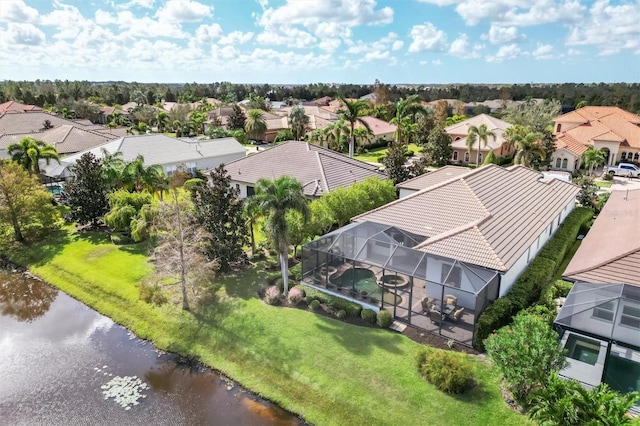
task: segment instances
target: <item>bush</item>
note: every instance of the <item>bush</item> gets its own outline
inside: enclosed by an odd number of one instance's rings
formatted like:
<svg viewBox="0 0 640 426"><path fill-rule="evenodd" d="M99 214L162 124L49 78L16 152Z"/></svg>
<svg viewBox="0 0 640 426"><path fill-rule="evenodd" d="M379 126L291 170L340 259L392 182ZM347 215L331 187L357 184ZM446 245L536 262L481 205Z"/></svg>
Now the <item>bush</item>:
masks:
<svg viewBox="0 0 640 426"><path fill-rule="evenodd" d="M344 310L348 316L355 317L359 316L362 310L362 306L357 303L337 297L328 294L307 286L300 286L304 291L306 295L306 299L307 303L310 303L316 299L319 303L327 305L331 307L335 310Z"/></svg>
<svg viewBox="0 0 640 426"><path fill-rule="evenodd" d="M344 319L347 315L346 311L344 310L338 310L336 314L337 318L342 319Z"/></svg>
<svg viewBox="0 0 640 426"><path fill-rule="evenodd" d="M378 312L377 317L377 325L382 328L388 328L392 325L393 321L393 317L391 313L388 311L383 309Z"/></svg>
<svg viewBox="0 0 640 426"><path fill-rule="evenodd" d="M571 289L573 285L573 283L567 281L561 280L556 280L552 287L553 289L553 297L554 299L560 297L566 297Z"/></svg>
<svg viewBox="0 0 640 426"><path fill-rule="evenodd" d="M320 306L320 302L317 300L312 300L310 304L309 302L309 307L311 310L315 310L319 308Z"/></svg>
<svg viewBox="0 0 640 426"><path fill-rule="evenodd" d="M287 298L290 304L294 305L294 306L299 304L304 298L304 293L301 289L294 287L289 292Z"/></svg>
<svg viewBox="0 0 640 426"><path fill-rule="evenodd" d="M376 160L376 162L381 163L382 163L386 156L386 155L382 154L384 155L379 155Z"/></svg>
<svg viewBox="0 0 640 426"><path fill-rule="evenodd" d="M156 305L160 306L168 302L166 295L162 291L161 285L157 283L152 285L143 283L139 287L139 299L147 303Z"/></svg>
<svg viewBox="0 0 640 426"><path fill-rule="evenodd" d="M408 158L413 157L414 153L414 151L409 149L405 151L404 155Z"/></svg>
<svg viewBox="0 0 640 426"><path fill-rule="evenodd" d="M361 318L365 321L371 323L375 323L377 319L377 312L371 309L363 309L361 312Z"/></svg>
<svg viewBox="0 0 640 426"><path fill-rule="evenodd" d="M279 300L281 292L279 288L274 285L267 288L264 299L267 304L272 305L276 303Z"/></svg>
<svg viewBox="0 0 640 426"><path fill-rule="evenodd" d="M602 180L607 181L612 181L613 179L613 174L609 173L605 173L602 177Z"/></svg>
<svg viewBox="0 0 640 426"><path fill-rule="evenodd" d="M484 350L484 340L494 331L511 323L513 317L519 312L536 303L551 305L552 287L552 279L557 271L558 265L562 264L563 260L584 224L592 219L593 210L577 206L566 219L528 267L516 281L507 294L493 303L480 315L476 328L474 347L479 350Z"/></svg>
<svg viewBox="0 0 640 426"><path fill-rule="evenodd" d="M419 372L429 383L435 386L439 390L451 394L459 394L472 387L475 381L475 373L474 368L470 361L464 355L453 352L436 349L425 349L419 352L417 359Z"/></svg>

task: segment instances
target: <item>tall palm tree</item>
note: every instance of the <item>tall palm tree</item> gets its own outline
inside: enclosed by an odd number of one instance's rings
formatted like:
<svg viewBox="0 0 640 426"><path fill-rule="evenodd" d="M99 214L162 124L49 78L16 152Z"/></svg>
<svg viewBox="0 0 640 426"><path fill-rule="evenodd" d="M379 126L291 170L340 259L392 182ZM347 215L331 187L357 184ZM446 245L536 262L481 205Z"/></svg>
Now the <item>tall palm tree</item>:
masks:
<svg viewBox="0 0 640 426"><path fill-rule="evenodd" d="M122 179L125 163L122 158L122 152L118 151L110 154L105 148L101 148L102 156L102 175L110 190L118 188L122 186Z"/></svg>
<svg viewBox="0 0 640 426"><path fill-rule="evenodd" d="M368 129L370 129L369 124L360 117L363 115L364 110L368 108L368 104L363 100L350 101L341 96L340 100L344 103L343 109L339 112L344 120L349 123L350 132L349 153L349 157L353 157L356 140L356 136L354 132L356 122Z"/></svg>
<svg viewBox="0 0 640 426"><path fill-rule="evenodd" d="M264 116L264 111L257 109L253 109L248 111L246 120L245 125L245 131L252 139L256 140L260 140L265 134L267 129L267 125Z"/></svg>
<svg viewBox="0 0 640 426"><path fill-rule="evenodd" d="M30 137L24 137L17 143L7 146L6 152L10 156L12 160L20 164L28 171L29 175L40 174L39 160L45 160L48 166L53 159L60 164L59 154L54 146L48 145L41 141Z"/></svg>
<svg viewBox="0 0 640 426"><path fill-rule="evenodd" d="M157 126L160 133L164 133L166 127L169 121L169 117L168 112L160 110L162 111L158 111L155 117L154 121Z"/></svg>
<svg viewBox="0 0 640 426"><path fill-rule="evenodd" d="M534 157L539 156L543 161L546 157L546 153L542 145L542 135L536 132L530 132L523 137L518 139L515 141L516 153L514 159L514 164L520 164L530 168Z"/></svg>
<svg viewBox="0 0 640 426"><path fill-rule="evenodd" d="M607 155L605 151L601 149L598 149L593 147L589 147L582 155L582 162L588 167L590 176L593 174L593 169L599 165L604 164L607 159Z"/></svg>
<svg viewBox="0 0 640 426"><path fill-rule="evenodd" d="M331 149L340 150L342 149L343 136L348 137L349 133L349 127L343 118L340 119L327 127L326 126L323 130L324 135L327 142L327 147Z"/></svg>
<svg viewBox="0 0 640 426"><path fill-rule="evenodd" d="M488 144L488 138L492 137L495 142L496 138L496 134L492 131L488 130L486 124L482 124L479 126L470 126L468 131L467 142L467 147L470 156L471 154L471 150L476 141L478 141L478 149L476 161L476 166L480 165L479 164L480 148L480 142L486 148Z"/></svg>
<svg viewBox="0 0 640 426"><path fill-rule="evenodd" d="M414 123L416 115L430 115L432 110L429 108L422 105L422 98L418 95L411 95L399 100L396 105L396 112L395 116L391 121L391 123L396 125L395 142L403 141L405 143L409 142L408 137L409 133L404 132L403 128L408 124Z"/></svg>
<svg viewBox="0 0 640 426"><path fill-rule="evenodd" d="M290 112L289 117L289 121L291 130L294 134L295 140L299 140L303 137L307 130L309 125L309 116L307 116L303 107L298 105L293 107Z"/></svg>
<svg viewBox="0 0 640 426"><path fill-rule="evenodd" d="M274 180L270 180L262 178L257 181L255 189L255 194L247 199L247 209L256 209L262 216L266 217L266 230L272 244L278 251L284 285L284 294L288 294L288 250L290 243L289 227L286 219L288 211L297 211L301 213L306 221L309 216L309 207L303 193L302 185L294 178L287 176L282 176Z"/></svg>
<svg viewBox="0 0 640 426"><path fill-rule="evenodd" d="M130 191L135 191L139 192L146 190L152 193L161 188L165 177L163 167L156 164L145 166L144 162L144 158L142 155L138 155L135 159L125 165L122 171L122 182L124 187Z"/></svg>

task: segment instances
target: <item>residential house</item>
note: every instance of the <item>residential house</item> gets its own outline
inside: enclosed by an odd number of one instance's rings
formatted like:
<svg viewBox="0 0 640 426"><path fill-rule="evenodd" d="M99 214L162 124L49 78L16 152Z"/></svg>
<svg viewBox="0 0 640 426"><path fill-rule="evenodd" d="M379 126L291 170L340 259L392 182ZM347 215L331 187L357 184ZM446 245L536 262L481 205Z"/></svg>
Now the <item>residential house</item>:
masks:
<svg viewBox="0 0 640 426"><path fill-rule="evenodd" d="M606 165L612 166L620 162L634 162L640 165L640 116L613 106L587 106L562 115L554 119L557 144L557 150L552 157L552 167L559 170L573 171L581 166L581 155L590 147L604 150L607 156Z"/></svg>
<svg viewBox="0 0 640 426"><path fill-rule="evenodd" d="M240 190L239 196L243 198L253 195L256 182L261 178L273 179L286 175L294 177L302 184L305 196L310 197L319 197L339 187L345 187L373 176L382 179L386 179L386 175L380 172L376 166L354 159L345 156L341 154L306 142L290 141L284 143L238 160L226 163L225 167L231 177L232 184Z"/></svg>
<svg viewBox="0 0 640 426"><path fill-rule="evenodd" d="M42 108L34 105L29 105L23 104L13 101L8 101L0 104L0 115L7 113L21 113L33 111L42 111Z"/></svg>
<svg viewBox="0 0 640 426"><path fill-rule="evenodd" d="M563 376L575 379L589 386L604 382L619 392L640 391L640 189L613 192L564 272L563 277L574 284L556 318L555 323L561 334L561 341L567 352L569 366L560 372Z"/></svg>
<svg viewBox="0 0 640 426"><path fill-rule="evenodd" d="M118 107L112 106L99 106L98 113L98 118L97 122L104 125L108 123L109 117L116 113L120 114L124 116L129 116L129 112L125 111Z"/></svg>
<svg viewBox="0 0 640 426"><path fill-rule="evenodd" d="M511 126L511 124L486 114L480 114L459 123L446 127L445 130L450 136L452 141L451 145L452 149L452 161L462 163L475 163L477 160L481 165L486 156L491 151L498 157L505 157L513 154L514 148L509 146L504 136L505 130ZM478 128L482 125L486 125L488 131L495 133L495 138L488 136L486 146L478 137L470 153L466 145L469 129L472 125Z"/></svg>
<svg viewBox="0 0 640 426"><path fill-rule="evenodd" d="M522 166L503 167L488 165L455 177L424 182L427 186L412 194L354 218L351 223L303 246L302 265L303 281L323 291L353 300L373 309L385 308L391 312L396 320L468 345L472 344L478 318L487 306L505 294L572 210L579 190L578 186L555 179L544 179L541 174Z"/></svg>
<svg viewBox="0 0 640 426"><path fill-rule="evenodd" d="M72 175L69 166L73 165L84 153L89 152L102 159L105 151L109 154L120 152L124 161L133 161L139 154L144 157L145 165L158 164L162 166L166 174L170 175L179 169L191 172L212 169L222 164L242 158L246 155L246 149L233 138L202 140L183 138L174 138L161 134L151 134L147 135L126 136L82 152L77 153L63 159L61 165L53 164L43 168L45 175L54 178L66 178Z"/></svg>
<svg viewBox="0 0 640 426"><path fill-rule="evenodd" d="M471 168L460 166L448 165L445 166L400 183L396 185L399 191L399 198L403 198L425 188L433 186L452 179L457 178L471 172Z"/></svg>
<svg viewBox="0 0 640 426"><path fill-rule="evenodd" d="M371 137L367 140L358 140L358 144L365 146L372 142L387 141L393 141L397 127L396 126L385 121L371 116L364 116L359 118L368 125L372 133ZM355 128L365 127L360 122L357 122Z"/></svg>

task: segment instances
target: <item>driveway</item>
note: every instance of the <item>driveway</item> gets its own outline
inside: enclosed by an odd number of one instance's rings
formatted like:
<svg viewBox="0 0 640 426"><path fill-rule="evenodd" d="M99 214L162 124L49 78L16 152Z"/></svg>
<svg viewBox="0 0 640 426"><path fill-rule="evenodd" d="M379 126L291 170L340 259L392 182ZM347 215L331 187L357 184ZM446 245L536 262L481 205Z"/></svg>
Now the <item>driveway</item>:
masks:
<svg viewBox="0 0 640 426"><path fill-rule="evenodd" d="M631 178L631 179L624 177L615 177L612 181L612 185L610 189L615 191L622 190L629 190L640 189L640 178Z"/></svg>

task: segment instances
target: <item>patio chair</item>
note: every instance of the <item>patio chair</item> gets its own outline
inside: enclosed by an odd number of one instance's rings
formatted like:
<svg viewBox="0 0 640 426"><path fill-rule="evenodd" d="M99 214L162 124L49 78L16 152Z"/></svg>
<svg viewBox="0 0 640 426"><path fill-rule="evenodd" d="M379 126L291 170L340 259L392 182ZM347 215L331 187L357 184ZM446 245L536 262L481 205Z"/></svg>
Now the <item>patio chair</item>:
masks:
<svg viewBox="0 0 640 426"><path fill-rule="evenodd" d="M445 295L445 303L446 305L457 306L457 297L456 297L452 295Z"/></svg>
<svg viewBox="0 0 640 426"><path fill-rule="evenodd" d="M429 313L429 319L430 317L432 323L437 324L441 324L443 321L443 315L441 312L434 310L430 310Z"/></svg>
<svg viewBox="0 0 640 426"><path fill-rule="evenodd" d="M452 321L457 322L461 317L464 311L464 307L459 307L461 308L456 309L449 317Z"/></svg>
<svg viewBox="0 0 640 426"><path fill-rule="evenodd" d="M424 297L421 302L423 313L426 313L430 311L431 310L431 306L432 304L430 298L426 297Z"/></svg>

